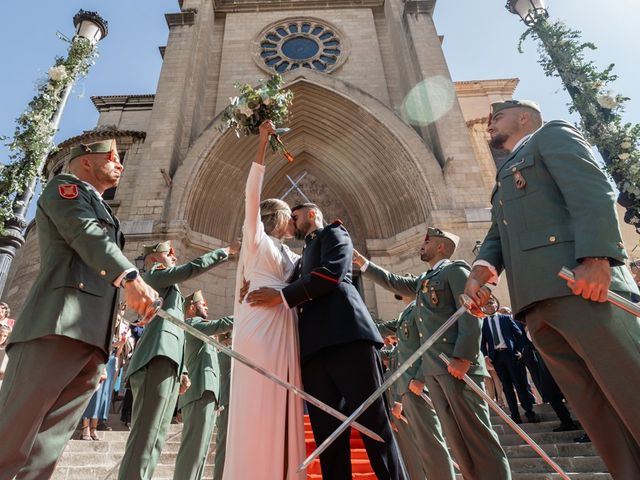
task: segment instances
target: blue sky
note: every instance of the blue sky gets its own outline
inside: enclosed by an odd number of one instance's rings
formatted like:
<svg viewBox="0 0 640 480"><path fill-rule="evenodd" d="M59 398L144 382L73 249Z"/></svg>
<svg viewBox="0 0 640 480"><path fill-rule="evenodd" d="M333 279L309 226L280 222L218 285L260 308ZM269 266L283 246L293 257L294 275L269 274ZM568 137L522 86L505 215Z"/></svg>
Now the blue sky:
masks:
<svg viewBox="0 0 640 480"><path fill-rule="evenodd" d="M163 13L178 11L178 0L69 0L63 1L34 0L27 2L6 2L0 21L0 52L3 63L3 73L0 77L0 135L12 135L15 120L34 94L36 80L44 77L55 56L65 54L67 45L56 37L56 30L69 36L73 34L72 18L78 9L97 10L109 23L109 36L99 44L100 56L88 76L77 84L63 116L60 131L56 138L58 142L92 128L97 120L97 115L89 96L131 93L154 93L162 63L157 46L165 45L168 33ZM516 92L516 97L536 99L541 105L546 118L569 118L566 106L567 96L562 90L558 79L546 78L537 62L536 43L527 41L524 55L517 52L518 38L525 26L504 9L505 0L437 0L435 19L439 33L445 36L444 48L454 80L462 80L519 77L521 82ZM553 0L548 3L551 17L566 20L572 27L582 30L584 39L594 42L599 48L592 56L599 66L616 63L615 71L620 77L614 86L615 91L631 97L625 116L627 121L640 122L640 69L637 50L640 38L635 22L640 18L640 3L635 0L616 0L607 2L592 0ZM6 162L7 148L0 148L0 161Z"/></svg>

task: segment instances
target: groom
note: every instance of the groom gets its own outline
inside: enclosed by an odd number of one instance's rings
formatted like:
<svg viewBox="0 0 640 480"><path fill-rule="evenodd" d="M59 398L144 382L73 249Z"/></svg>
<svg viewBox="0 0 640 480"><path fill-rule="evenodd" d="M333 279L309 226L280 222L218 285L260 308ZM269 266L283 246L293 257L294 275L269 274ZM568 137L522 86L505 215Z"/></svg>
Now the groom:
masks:
<svg viewBox="0 0 640 480"><path fill-rule="evenodd" d="M352 255L353 247L349 234L339 220L323 228L322 213L315 204L306 203L292 208L292 216L296 229L296 237L305 241L302 255L291 283L281 291L265 287L251 292L246 299L252 306L275 306L282 303L298 311L302 377L306 392L339 410L343 401L349 414L361 405L382 382L381 367L377 351L382 345L382 340L363 301L352 282ZM401 463L382 396L359 417L359 422L382 436L385 442L381 443L362 436L373 469L379 480L403 480L407 478ZM323 478L334 480L352 480L349 433L347 429L320 457ZM315 441L319 445L340 425L339 421L313 406L308 406Z"/></svg>

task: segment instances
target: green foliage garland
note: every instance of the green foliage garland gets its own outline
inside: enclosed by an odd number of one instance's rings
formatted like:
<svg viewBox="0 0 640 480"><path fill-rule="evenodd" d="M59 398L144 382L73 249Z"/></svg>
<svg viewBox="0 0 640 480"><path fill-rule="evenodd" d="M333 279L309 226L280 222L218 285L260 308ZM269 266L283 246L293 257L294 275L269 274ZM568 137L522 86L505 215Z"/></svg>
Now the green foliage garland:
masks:
<svg viewBox="0 0 640 480"><path fill-rule="evenodd" d="M589 142L596 146L605 160L606 170L614 180L620 192L619 203L626 208L625 221L640 229L640 124L624 123L621 115L624 110L624 105L629 98L613 93L609 87L618 77L613 73L613 63L603 70L599 70L593 62L585 60L585 51L598 48L592 43L581 41L581 31L572 30L562 22L549 22L542 15L538 15L535 24L522 34L517 48L522 53L522 44L528 36L536 36L540 41L538 51L540 55L539 62L542 66L546 75L552 77L560 77L572 100L568 105L570 113L577 112L580 116L580 127Z"/></svg>
<svg viewBox="0 0 640 480"><path fill-rule="evenodd" d="M62 99L64 91L78 77L85 76L97 57L96 47L88 40L82 37L71 40L67 58L57 57L53 66L48 70L48 78L38 86L36 95L30 102L26 111L17 118L13 139L2 138L11 151L8 164L3 166L0 171L0 234L4 233L5 222L12 218L15 202L25 191L33 179L39 174L41 166L47 155L54 148L53 137L56 132L53 125L53 118Z"/></svg>

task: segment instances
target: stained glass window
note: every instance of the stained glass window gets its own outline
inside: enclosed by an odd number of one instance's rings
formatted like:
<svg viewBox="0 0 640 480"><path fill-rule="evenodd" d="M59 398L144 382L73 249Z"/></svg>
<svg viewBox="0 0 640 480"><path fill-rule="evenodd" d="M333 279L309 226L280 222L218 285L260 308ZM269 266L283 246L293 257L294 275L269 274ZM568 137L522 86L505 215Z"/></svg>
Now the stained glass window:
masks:
<svg viewBox="0 0 640 480"><path fill-rule="evenodd" d="M343 50L342 42L332 29L317 22L303 21L293 22L289 21L268 30L260 41L260 57L266 66L280 73L296 69L301 67L326 72L336 67Z"/></svg>

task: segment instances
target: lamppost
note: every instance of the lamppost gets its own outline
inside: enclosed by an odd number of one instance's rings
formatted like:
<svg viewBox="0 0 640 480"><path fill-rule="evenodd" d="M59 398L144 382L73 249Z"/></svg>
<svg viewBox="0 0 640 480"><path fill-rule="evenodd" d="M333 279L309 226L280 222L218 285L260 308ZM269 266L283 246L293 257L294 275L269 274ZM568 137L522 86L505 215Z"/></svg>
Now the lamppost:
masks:
<svg viewBox="0 0 640 480"><path fill-rule="evenodd" d="M15 199L13 205L13 216L5 222L5 228L4 235L0 236L0 298L2 297L10 267L18 249L24 245L25 241L23 233L27 225L26 220L26 214L31 200L34 194L38 179L42 175L49 152L47 150L39 160L37 172L30 180L27 187ZM76 41L88 41L93 46L108 35L108 22L95 12L80 10L73 18L73 22L76 29L72 42L71 51ZM52 132L57 132L62 114L65 107L75 79L75 75L70 80L61 94L59 103L50 123Z"/></svg>
<svg viewBox="0 0 640 480"><path fill-rule="evenodd" d="M519 17L530 28L521 38L521 42L530 32L540 40L544 54L540 62L548 76L558 75L571 98L570 111L575 111L580 115L581 125L588 138L597 148L601 155L609 173L616 183L620 191L617 202L626 209L625 221L634 225L640 233L640 196L627 177L628 161L635 146L630 134L631 130L627 125L626 133L621 127L622 123L616 109L627 99L601 94L601 88L607 83L616 79L610 72L613 65L601 72L596 71L592 63L585 61L582 55L583 50L596 48L593 44L576 40L580 34L559 23L552 24L547 20L549 16L544 0L507 0L506 9Z"/></svg>

